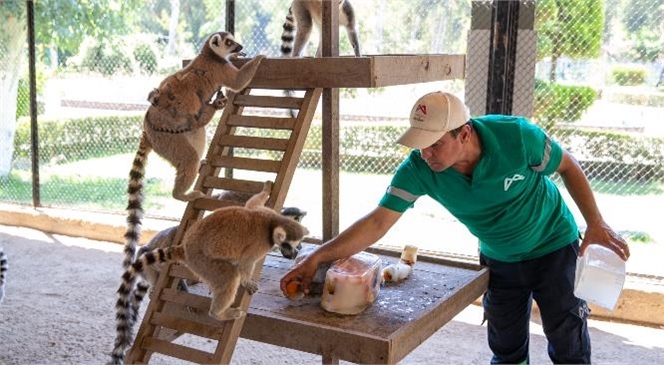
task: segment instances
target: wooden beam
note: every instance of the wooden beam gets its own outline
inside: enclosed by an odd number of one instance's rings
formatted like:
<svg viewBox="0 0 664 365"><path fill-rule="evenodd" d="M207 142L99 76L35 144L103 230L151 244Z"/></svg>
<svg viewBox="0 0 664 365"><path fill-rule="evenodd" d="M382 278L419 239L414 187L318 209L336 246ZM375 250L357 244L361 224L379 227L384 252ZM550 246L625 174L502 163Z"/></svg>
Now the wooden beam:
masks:
<svg viewBox="0 0 664 365"><path fill-rule="evenodd" d="M321 41L319 45L322 57L335 57L339 55L339 8L337 2L333 1L322 1L322 22Z"/></svg>
<svg viewBox="0 0 664 365"><path fill-rule="evenodd" d="M345 56L314 58L268 58L264 59L249 87L271 89L299 89L312 87L317 88L370 88L430 82L465 78L465 62L466 58L464 54L393 54L389 55L366 55L361 57ZM233 61L238 68L250 59L244 58Z"/></svg>
<svg viewBox="0 0 664 365"><path fill-rule="evenodd" d="M322 237L325 242L339 234L339 110L339 90L335 87L323 88L322 99L322 208ZM339 13L337 2L333 1L323 1L322 14L322 38L321 43L322 57L338 57L339 53L338 35L339 31L338 19Z"/></svg>

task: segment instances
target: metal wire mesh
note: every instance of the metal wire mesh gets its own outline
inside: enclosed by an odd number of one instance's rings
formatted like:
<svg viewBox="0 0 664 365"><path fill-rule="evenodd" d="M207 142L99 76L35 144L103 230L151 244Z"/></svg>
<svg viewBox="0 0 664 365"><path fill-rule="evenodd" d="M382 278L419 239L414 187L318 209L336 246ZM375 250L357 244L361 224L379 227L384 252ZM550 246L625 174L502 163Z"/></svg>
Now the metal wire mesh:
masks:
<svg viewBox="0 0 664 365"><path fill-rule="evenodd" d="M181 60L193 58L208 33L224 28L226 11L223 1L187 0L126 1L119 10L114 3L99 0L86 3L72 2L60 3L63 16L53 14L57 1L36 1L37 48L39 52L37 91L39 110L39 185L42 205L123 213L127 177L140 132L147 94L166 75L181 67ZM615 202L637 209L644 199L664 206L664 126L661 115L664 108L663 0L577 0L564 2L545 0L522 2L535 8L534 30L521 29L517 43L532 45L536 52L517 53L517 64L534 67L534 78L526 73L515 75L514 106L544 128L575 155L586 170L606 212L622 230L654 241L662 232L650 214L622 217ZM407 151L393 142L406 127L409 108L421 94L441 88L470 99L486 99L486 74L471 71L464 80L370 89L341 89L340 141L342 227L358 218L358 212L373 209L392 173ZM488 44L478 41L490 33L471 32L472 7L491 7L492 1L401 0L352 0L358 19L362 54L415 54L432 53L467 54L469 59L487 60ZM25 36L25 2L17 0L0 2L4 23L0 25L1 129L0 201L18 204L32 204L32 181ZM235 34L249 56L257 54L280 55L282 25L290 2L286 0L235 0ZM316 232L320 198L321 129L319 114L313 124L286 203L308 207L311 230ZM174 169L152 154L146 178L147 214L179 219L183 206L169 198ZM414 239L431 240L431 236L413 238L412 227L430 217L451 222L455 219L426 200L416 206L419 212L391 239L402 244ZM339 35L341 55L352 55L352 48L342 28ZM450 245L443 249L474 254L474 247ZM319 33L313 32L306 54L314 53ZM120 14L105 23L94 17L101 14ZM176 20L171 6L180 7Z"/></svg>

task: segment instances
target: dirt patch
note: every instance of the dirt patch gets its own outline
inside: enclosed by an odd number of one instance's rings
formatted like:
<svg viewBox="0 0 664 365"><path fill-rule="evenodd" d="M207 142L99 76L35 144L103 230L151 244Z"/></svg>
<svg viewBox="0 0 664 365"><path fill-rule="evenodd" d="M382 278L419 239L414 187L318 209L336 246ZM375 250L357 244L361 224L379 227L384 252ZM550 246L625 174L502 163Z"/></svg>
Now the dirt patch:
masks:
<svg viewBox="0 0 664 365"><path fill-rule="evenodd" d="M101 364L107 362L114 338L114 309L115 291L118 287L122 257L121 245L78 238L46 234L35 230L0 225L0 245L8 255L10 263L5 301L0 306L0 364ZM485 327L480 325L482 317L481 308L471 305L404 359L400 364L430 364L448 363L487 364L491 356L485 338ZM664 330L590 320L591 336L593 340L593 362L600 364L617 364L630 363L655 364L664 362ZM247 340L240 338L231 363L238 364L308 364L321 362L319 356ZM550 363L546 351L546 342L536 318L531 323L531 363ZM169 358L153 358L155 363L170 365L183 362ZM195 345L203 347L211 345L211 341L195 339Z"/></svg>

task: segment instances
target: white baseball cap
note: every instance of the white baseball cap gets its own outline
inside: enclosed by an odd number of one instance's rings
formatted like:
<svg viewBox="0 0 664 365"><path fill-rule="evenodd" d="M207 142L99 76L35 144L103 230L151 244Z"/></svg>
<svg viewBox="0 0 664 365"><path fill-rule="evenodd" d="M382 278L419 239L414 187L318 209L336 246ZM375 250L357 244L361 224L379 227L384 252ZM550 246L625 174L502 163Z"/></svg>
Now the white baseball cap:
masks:
<svg viewBox="0 0 664 365"><path fill-rule="evenodd" d="M452 94L439 91L424 95L415 102L410 114L410 126L407 131L398 138L397 143L412 148L423 149L430 146L443 137L444 134L465 124L470 118L469 110L461 100Z"/></svg>

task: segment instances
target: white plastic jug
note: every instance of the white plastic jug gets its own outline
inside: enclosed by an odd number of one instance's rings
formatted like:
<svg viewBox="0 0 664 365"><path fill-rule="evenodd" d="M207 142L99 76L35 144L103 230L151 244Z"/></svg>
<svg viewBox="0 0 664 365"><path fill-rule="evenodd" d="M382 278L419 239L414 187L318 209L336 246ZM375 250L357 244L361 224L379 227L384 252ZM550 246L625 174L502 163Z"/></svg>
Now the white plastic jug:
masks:
<svg viewBox="0 0 664 365"><path fill-rule="evenodd" d="M609 249L597 244L590 244L587 248L584 255L577 258L576 275L575 279L574 292L575 296L597 305L608 310L613 311L616 305L624 284L626 272L625 269L625 262L619 256Z"/></svg>

